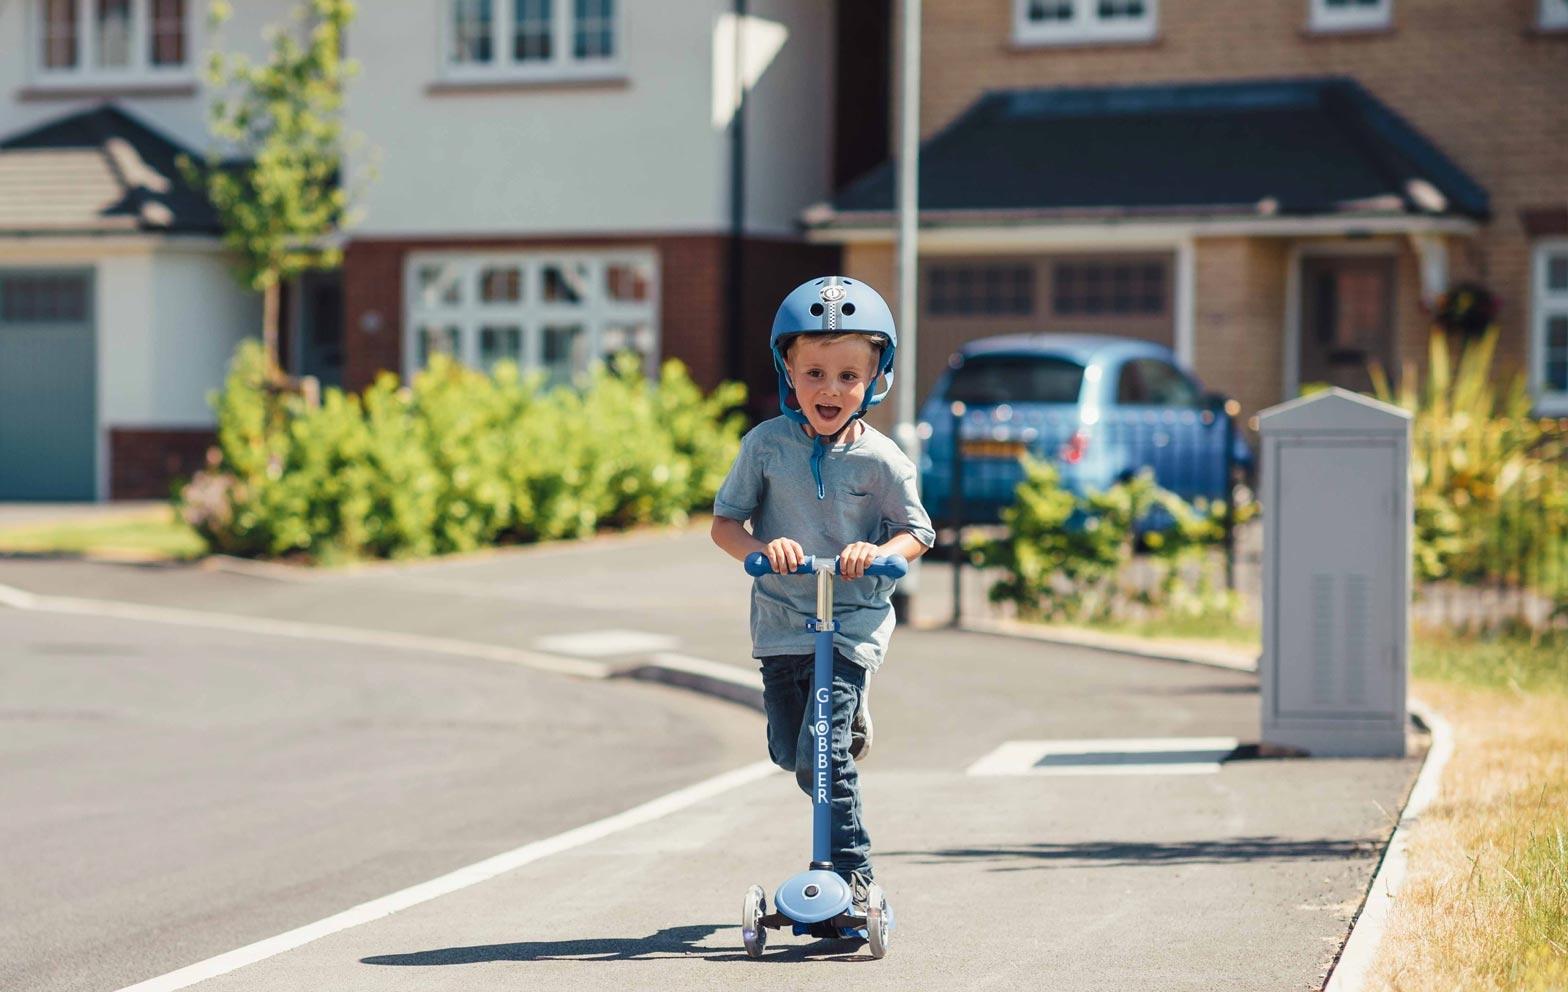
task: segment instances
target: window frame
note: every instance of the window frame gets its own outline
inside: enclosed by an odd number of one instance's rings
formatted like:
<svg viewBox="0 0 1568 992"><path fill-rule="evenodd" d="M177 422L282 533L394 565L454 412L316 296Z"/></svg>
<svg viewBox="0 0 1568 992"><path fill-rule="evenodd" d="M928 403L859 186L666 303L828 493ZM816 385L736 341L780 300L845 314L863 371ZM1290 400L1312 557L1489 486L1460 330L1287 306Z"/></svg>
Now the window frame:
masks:
<svg viewBox="0 0 1568 992"><path fill-rule="evenodd" d="M1050 292L1043 312L1057 320L1157 320L1171 317L1174 304L1172 263L1163 256L1139 256L1063 255L1052 259L1049 266ZM1112 285L1103 292L1111 306L1100 310L1061 308L1064 290L1064 270L1085 274L1091 269L1101 270L1104 281ZM1155 309L1145 309L1141 304L1147 284L1144 271L1131 277L1138 283L1134 297L1139 303L1130 310L1115 310L1116 292L1114 286L1116 269L1123 267L1134 270L1158 269L1159 306Z"/></svg>
<svg viewBox="0 0 1568 992"><path fill-rule="evenodd" d="M1072 3L1074 13L1071 22L1046 24L1032 22L1028 16L1029 0L1013 0L1013 28L1015 44L1024 47L1039 47L1104 44L1133 44L1153 41L1158 35L1158 0L1146 0L1146 13L1142 20L1134 22L1101 21L1097 13L1095 0L1063 0Z"/></svg>
<svg viewBox="0 0 1568 992"><path fill-rule="evenodd" d="M1549 261L1554 255L1568 259L1568 237L1538 240L1532 248L1531 272L1532 276L1529 377L1534 410L1538 415L1557 416L1568 415L1568 384L1561 390L1549 389L1546 381L1547 327L1549 320L1555 317L1568 318L1568 289L1552 291L1547 286Z"/></svg>
<svg viewBox="0 0 1568 992"><path fill-rule="evenodd" d="M1370 11L1356 10L1345 11L1329 8L1327 0L1309 0L1308 29L1313 32L1329 34L1334 33L1376 31L1390 29L1393 25L1393 0L1378 0L1378 6Z"/></svg>
<svg viewBox="0 0 1568 992"><path fill-rule="evenodd" d="M1036 267L1030 262L1019 260L988 261L983 259L960 259L931 261L923 274L922 283L925 289L924 312L936 318L973 319L1027 318L1036 315L1038 302L1038 278ZM988 294L986 273L995 273L996 295ZM961 275L970 280L972 292L967 296L960 292ZM970 301L975 305L967 309L960 304Z"/></svg>
<svg viewBox="0 0 1568 992"><path fill-rule="evenodd" d="M1549 32L1557 32L1568 31L1568 3L1561 0L1538 0L1537 9L1537 30Z"/></svg>
<svg viewBox="0 0 1568 992"><path fill-rule="evenodd" d="M50 67L45 64L44 45L48 25L46 0L30 0L26 5L29 22L27 36L30 84L41 89L57 88L70 89L91 86L107 88L153 84L190 84L196 82L196 10L200 0L185 0L182 16L183 44L183 61L175 65L159 66L151 64L151 49L154 39L153 0L131 0L130 45L131 63L128 67L100 68L95 66L97 40L94 25L96 0L75 0L76 64L70 67Z"/></svg>
<svg viewBox="0 0 1568 992"><path fill-rule="evenodd" d="M644 359L644 373L652 377L658 372L663 344L659 302L660 268L656 249L627 248L587 252L514 251L420 251L405 256L401 365L405 379L410 379L425 367L419 361L421 324L457 327L457 347L454 357L469 367L481 369L481 334L486 327L517 327L520 333L519 368L525 373L548 370L543 361L545 329L580 322L588 338L586 367L572 370L574 376L585 372L605 357L601 350L605 331L610 324L645 321L652 334ZM545 267L587 265L594 294L581 305L543 300ZM607 269L617 264L648 267L648 297L639 301L615 301L608 298ZM456 304L427 304L421 299L420 270L431 265L456 267L460 298ZM510 266L520 270L518 301L483 302L479 297L483 272Z"/></svg>
<svg viewBox="0 0 1568 992"><path fill-rule="evenodd" d="M441 79L446 83L482 85L500 83L564 82L621 80L625 77L625 54L628 35L625 25L626 2L612 0L613 56L580 58L572 54L575 22L575 0L551 0L551 59L522 62L515 60L512 43L515 23L515 0L493 0L490 37L492 58L488 63L454 61L452 56L455 28L455 6L462 0L443 0L438 6L441 25L437 34L440 46L438 61Z"/></svg>

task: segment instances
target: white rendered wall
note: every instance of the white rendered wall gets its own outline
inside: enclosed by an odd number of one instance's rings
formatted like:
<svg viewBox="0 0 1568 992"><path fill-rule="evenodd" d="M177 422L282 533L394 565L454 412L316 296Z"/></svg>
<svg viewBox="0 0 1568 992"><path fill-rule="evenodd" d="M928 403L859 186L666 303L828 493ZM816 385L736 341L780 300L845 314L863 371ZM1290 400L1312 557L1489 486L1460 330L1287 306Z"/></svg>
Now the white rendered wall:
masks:
<svg viewBox="0 0 1568 992"><path fill-rule="evenodd" d="M788 32L783 46L754 84L747 99L747 230L762 234L798 234L800 215L806 206L829 199L832 192L832 142L835 108L834 54L836 45L834 3L829 0L748 0L748 17L782 25Z"/></svg>
<svg viewBox="0 0 1568 992"><path fill-rule="evenodd" d="M733 9L726 0L622 4L623 82L430 90L443 82L440 44L446 0L365 6L351 33L350 54L364 65L347 98L349 130L365 135L368 150L352 159L351 174L363 177L367 159L378 161L377 175L364 192L356 236L721 231L729 225L729 149L725 126L714 121L714 37L721 18ZM832 101L812 96L831 93L831 6L827 0L772 0L760 16L788 23L788 42L759 82L758 111L747 118L752 148L749 198L758 228L791 227L795 213L826 194Z"/></svg>
<svg viewBox="0 0 1568 992"><path fill-rule="evenodd" d="M192 10L189 71L182 84L172 84L155 93L138 91L133 95L120 95L114 87L96 87L87 81L79 88L47 92L35 84L37 0L0 0L0 140L43 124L111 101L173 140L193 150L205 151L208 144L207 120L209 97L204 78L206 59L212 38L207 21L207 4L201 0L188 0ZM234 4L234 16L222 30L224 49L244 51L257 58L267 50L261 34L267 25L284 21L291 0L244 0Z"/></svg>
<svg viewBox="0 0 1568 992"><path fill-rule="evenodd" d="M215 250L166 247L155 253L152 266L152 290L148 308L153 324L143 378L152 392L141 405L114 411L118 415L106 421L113 426L156 427L194 427L215 424L215 415L207 400L210 391L221 387L236 347L244 337L260 337L262 326L261 296L242 287L231 274L224 256Z"/></svg>

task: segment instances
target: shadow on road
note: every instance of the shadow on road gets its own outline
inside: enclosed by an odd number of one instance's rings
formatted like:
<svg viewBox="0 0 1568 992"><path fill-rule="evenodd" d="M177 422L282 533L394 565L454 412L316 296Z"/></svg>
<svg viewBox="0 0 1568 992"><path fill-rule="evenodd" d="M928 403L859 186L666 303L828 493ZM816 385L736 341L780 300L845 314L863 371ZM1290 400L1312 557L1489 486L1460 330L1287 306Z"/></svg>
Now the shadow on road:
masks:
<svg viewBox="0 0 1568 992"><path fill-rule="evenodd" d="M593 938L573 940L523 942L443 948L399 954L378 955L361 959L362 964L423 967L480 963L577 960L591 962L645 960L662 956L699 957L712 961L747 960L740 944L738 928L733 925L693 925L666 929L642 938ZM798 961L829 956L870 960L861 941L819 940L811 943L770 945L762 962ZM724 929L736 931L732 947L699 946L700 942Z"/></svg>
<svg viewBox="0 0 1568 992"><path fill-rule="evenodd" d="M1077 843L1043 843L981 848L957 848L926 851L879 852L878 859L900 859L916 864L938 864L952 860L980 864L990 863L989 871L1015 871L1045 868L1070 868L1090 865L1120 867L1284 861L1328 861L1362 857L1376 850L1375 843L1364 840L1300 840L1262 836L1209 841L1190 841L1169 843L1099 842Z"/></svg>

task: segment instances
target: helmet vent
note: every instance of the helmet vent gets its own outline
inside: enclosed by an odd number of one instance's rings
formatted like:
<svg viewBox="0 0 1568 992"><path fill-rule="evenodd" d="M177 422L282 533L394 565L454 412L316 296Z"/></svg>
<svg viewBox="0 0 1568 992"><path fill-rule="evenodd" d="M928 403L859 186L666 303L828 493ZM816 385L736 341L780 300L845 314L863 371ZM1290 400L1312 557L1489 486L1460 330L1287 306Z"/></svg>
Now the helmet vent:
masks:
<svg viewBox="0 0 1568 992"><path fill-rule="evenodd" d="M842 305L842 311L844 315L849 316L853 315L856 309L854 303L847 302Z"/></svg>
<svg viewBox="0 0 1568 992"><path fill-rule="evenodd" d="M824 312L824 306L820 303L813 303L810 308L810 313L814 316L821 316Z"/></svg>

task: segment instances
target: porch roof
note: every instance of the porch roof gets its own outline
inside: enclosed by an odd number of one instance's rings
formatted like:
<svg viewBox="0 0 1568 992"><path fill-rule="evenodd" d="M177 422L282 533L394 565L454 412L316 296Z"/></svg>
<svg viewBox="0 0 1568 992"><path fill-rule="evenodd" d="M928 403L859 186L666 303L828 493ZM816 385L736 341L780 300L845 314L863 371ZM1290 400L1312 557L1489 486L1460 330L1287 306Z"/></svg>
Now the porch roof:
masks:
<svg viewBox="0 0 1568 992"><path fill-rule="evenodd" d="M1352 79L1331 77L1192 84L995 91L985 94L947 127L922 143L920 165L921 223L975 227L1061 221L1247 220L1284 226L1305 218L1379 218L1393 222L1482 221L1488 217L1488 193L1421 134ZM831 204L808 209L805 223L831 239L835 231L885 229L893 223L896 161L888 161L841 190Z"/></svg>
<svg viewBox="0 0 1568 992"><path fill-rule="evenodd" d="M171 233L218 234L222 228L209 200L183 180L176 161L183 153L201 162L201 157L173 142L123 110L108 104L51 121L0 141L0 236L40 234Z"/></svg>

